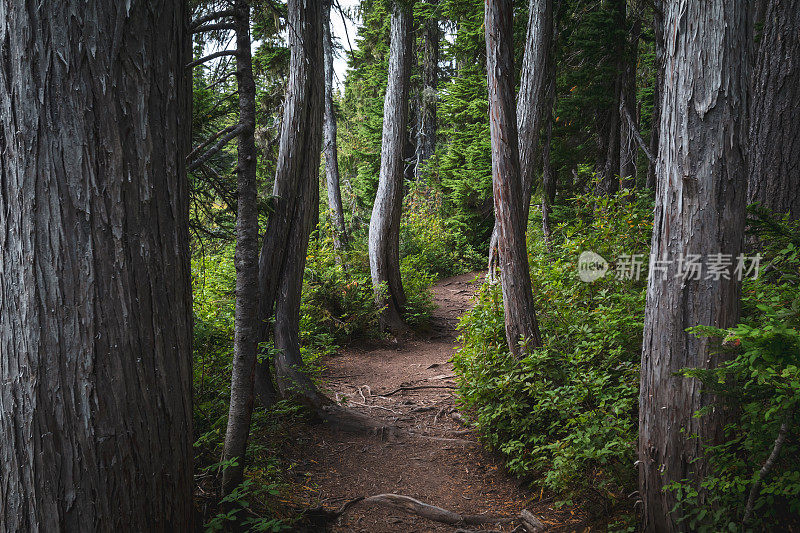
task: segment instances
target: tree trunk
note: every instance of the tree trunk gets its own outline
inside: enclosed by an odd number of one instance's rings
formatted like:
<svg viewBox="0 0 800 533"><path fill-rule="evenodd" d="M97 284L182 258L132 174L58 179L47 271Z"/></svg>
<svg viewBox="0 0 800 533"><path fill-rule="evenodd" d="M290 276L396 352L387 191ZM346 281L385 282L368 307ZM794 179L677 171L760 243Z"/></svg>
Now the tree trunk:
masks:
<svg viewBox="0 0 800 533"><path fill-rule="evenodd" d="M636 100L636 68L638 61L638 49L641 30L641 8L638 4L633 8L626 27L631 26L629 41L626 36L625 49L620 67L622 74L620 105L638 123ZM620 161L619 174L624 188L634 189L636 184L636 177L637 145L633 128L639 124L631 125L621 113L620 116Z"/></svg>
<svg viewBox="0 0 800 533"><path fill-rule="evenodd" d="M551 152L553 121L553 111L555 100L556 85L555 80L555 65L553 61L550 67L549 76L548 101L548 107L545 130L545 139L543 144L542 157L542 206L543 234L548 246L551 241L552 230L550 222L551 207L555 200L557 185L551 161Z"/></svg>
<svg viewBox="0 0 800 533"><path fill-rule="evenodd" d="M390 35L391 39L387 89L385 99L380 171L378 188L369 227L369 251L371 275L376 294L376 304L381 311L380 320L382 329L398 333L408 330L401 316L407 300L402 286L399 265L399 235L403 189L403 155L407 122L411 51L411 29L412 19L410 6L398 1L393 8Z"/></svg>
<svg viewBox="0 0 800 533"><path fill-rule="evenodd" d="M616 32L613 54L616 59L614 64L616 72L612 86L611 101L608 108L602 110L599 116L598 157L598 169L600 176L597 193L607 195L615 194L619 190L621 162L620 158L622 142L621 137L623 126L619 110L622 96L625 89L625 77L626 65L625 60L626 36L625 32L619 29L625 27L627 0L612 0L611 7L614 11L613 25Z"/></svg>
<svg viewBox="0 0 800 533"><path fill-rule="evenodd" d="M552 52L553 30L553 0L530 0L527 36L523 60L520 84L520 92L517 98L516 110L518 134L522 201L524 232L527 226L533 185L537 169L539 138L542 121L547 114L547 104L548 76L551 68L554 69ZM497 258L499 239L499 222L495 220L495 226L490 243L489 259L490 275L494 276L494 271L497 266Z"/></svg>
<svg viewBox="0 0 800 533"><path fill-rule="evenodd" d="M746 3L725 1L689 2L677 0L670 3L666 35L672 36L665 71L672 73L664 87L659 154L657 166L658 184L642 353L639 426L640 494L643 504L644 531L680 531L679 514L669 514L675 503L675 492L662 490L668 483L688 478L696 482L704 475L703 446L719 442L726 417L719 409L698 419L693 414L715 399L702 391L701 382L675 375L681 369L689 367L713 368L722 355L709 349L710 340L687 334L685 328L699 324L727 328L738 322L741 284L731 268L731 279L707 279L704 271L698 281L679 274L679 258L698 253L704 262L710 254L730 254L734 267L742 249L745 214L746 160L747 145L748 11ZM654 259L673 261L666 274L652 268Z"/></svg>
<svg viewBox="0 0 800 533"><path fill-rule="evenodd" d="M256 113L255 99L256 91L252 68L250 29L250 9L245 0L236 0L234 17L236 29L237 52L236 56L239 103L239 123L241 130L238 139L238 162L237 167L238 207L236 225L236 241L235 264L237 273L236 286L235 326L230 405L223 457L225 461L236 460L236 466L228 466L223 473L222 492L227 495L242 482L247 444L253 407L254 379L259 326L258 307L258 223L255 133Z"/></svg>
<svg viewBox="0 0 800 533"><path fill-rule="evenodd" d="M0 2L0 222L0 509L0 523L5 531L193 531L191 313L188 241L188 197L184 157L188 153L191 83L186 75L188 22L183 2L139 1L125 7L115 2L60 1L37 7L8 0Z"/></svg>
<svg viewBox="0 0 800 533"><path fill-rule="evenodd" d="M764 11L762 29L757 45L753 76L750 133L750 154L748 202L758 202L779 213L789 213L793 220L800 220L800 104L800 20L800 0L769 0Z"/></svg>
<svg viewBox="0 0 800 533"><path fill-rule="evenodd" d="M324 100L324 148L328 203L333 229L334 248L340 258L342 250L348 247L348 238L346 230L341 196L340 177L338 162L337 135L337 126L333 103L333 49L330 27L330 20L331 0L326 0L323 15L323 42L325 83Z"/></svg>
<svg viewBox="0 0 800 533"><path fill-rule="evenodd" d="M498 242L502 289L505 311L505 328L509 349L517 358L531 349L542 345L533 300L525 237L525 224L519 150L517 135L517 120L514 104L512 38L513 34L513 10L511 0L485 0L485 28L487 55L488 93L492 156L493 189L495 214L498 225Z"/></svg>
<svg viewBox="0 0 800 533"><path fill-rule="evenodd" d="M423 40L423 82L420 111L420 125L418 132L416 161L416 179L419 179L425 168L425 163L434 154L436 141L437 125L437 101L438 69L441 34L438 17L434 16L425 21ZM434 7L438 5L438 0L427 0L427 3Z"/></svg>
<svg viewBox="0 0 800 533"><path fill-rule="evenodd" d="M655 47L655 53L656 69L653 92L654 96L651 124L650 147L650 153L656 156L659 151L659 136L661 116L662 92L664 81L664 68L665 64L664 41L664 4L663 0L654 0L654 16L653 23ZM656 182L655 163L651 163L648 168L646 187L651 190L656 190Z"/></svg>

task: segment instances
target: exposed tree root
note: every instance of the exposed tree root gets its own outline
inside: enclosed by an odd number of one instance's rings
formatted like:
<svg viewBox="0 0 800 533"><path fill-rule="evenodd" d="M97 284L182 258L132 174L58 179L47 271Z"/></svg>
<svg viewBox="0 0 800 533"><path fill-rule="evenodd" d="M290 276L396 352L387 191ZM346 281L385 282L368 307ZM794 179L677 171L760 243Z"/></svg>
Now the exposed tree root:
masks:
<svg viewBox="0 0 800 533"><path fill-rule="evenodd" d="M409 386L401 387L395 390L388 393L378 395L380 396L387 397L403 391L409 391L425 389L453 389L458 388L454 385L422 385L418 386Z"/></svg>
<svg viewBox="0 0 800 533"><path fill-rule="evenodd" d="M425 503L408 496L392 493L359 498L350 501L343 505L336 513L337 517L342 515L353 506L359 503L372 503L390 507L434 521L456 526L467 525L497 524L511 521L513 519L486 515L464 515Z"/></svg>

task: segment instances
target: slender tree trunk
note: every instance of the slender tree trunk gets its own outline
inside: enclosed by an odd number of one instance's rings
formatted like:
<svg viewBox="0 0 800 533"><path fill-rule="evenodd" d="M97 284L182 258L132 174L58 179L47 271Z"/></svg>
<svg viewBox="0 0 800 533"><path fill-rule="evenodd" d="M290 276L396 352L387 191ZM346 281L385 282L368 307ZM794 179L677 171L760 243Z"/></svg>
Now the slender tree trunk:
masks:
<svg viewBox="0 0 800 533"><path fill-rule="evenodd" d="M334 247L338 255L348 246L348 238L346 230L341 196L340 177L338 162L337 135L337 125L333 102L333 47L330 29L330 20L331 0L326 0L323 15L323 41L325 85L324 104L324 146L327 189L329 210L332 222Z"/></svg>
<svg viewBox="0 0 800 533"><path fill-rule="evenodd" d="M800 219L800 39L800 0L768 0L764 9L762 29L758 38L753 73L750 133L750 154L748 202L758 202L779 213L789 213L793 220Z"/></svg>
<svg viewBox="0 0 800 533"><path fill-rule="evenodd" d="M314 198L318 198L318 192L310 191L308 181L317 184L321 149L324 82L323 73L318 66L323 63L322 40L322 3L302 0L290 0L288 4L288 26L294 29L289 31L290 65L273 193L274 209L269 218L259 260L260 319L262 324L259 337L262 342L268 341L272 318L275 317L275 330L286 328L292 331L291 302L277 302L278 307L284 309L276 315L276 301L295 294L295 286L302 277L305 261L305 247L308 241L306 216L314 217ZM275 343L280 353L275 362L278 385L284 393L288 391L290 382L298 381L300 399L314 397L317 393L309 380L295 380L289 369L295 366L294 353L281 352L293 348L285 335L279 340L276 333ZM268 405L274 400L276 391L273 385L268 360L257 363L256 376L256 392L261 402Z"/></svg>
<svg viewBox="0 0 800 533"><path fill-rule="evenodd" d="M555 200L557 184L552 166L551 159L552 132L553 126L553 110L555 102L556 83L555 82L555 62L552 61L549 74L548 106L542 155L542 179L543 183L542 192L542 205L543 235L548 245L551 241L552 230L550 222L551 207Z"/></svg>
<svg viewBox="0 0 800 533"><path fill-rule="evenodd" d="M0 525L6 531L193 531L191 313L188 238L188 197L184 158L188 152L190 117L187 100L192 91L186 72L187 13L182 2L140 1L124 6L111 2L58 1L42 7L6 0L0 2L0 247Z"/></svg>
<svg viewBox="0 0 800 533"><path fill-rule="evenodd" d="M626 27L631 26L630 37L625 43L625 50L620 67L622 71L622 81L620 103L621 109L626 109L628 114L638 123L636 100L636 68L638 60L638 49L641 30L641 16L639 2L630 10L631 14ZM635 138L634 126L639 124L630 125L626 117L620 114L620 161L619 174L624 188L635 189L636 181L636 164L638 147Z"/></svg>
<svg viewBox="0 0 800 533"><path fill-rule="evenodd" d="M420 118L420 126L418 130L416 164L416 178L419 179L427 161L434 153L435 149L437 128L437 92L441 33L438 17L434 16L425 21L423 40L423 85L421 95ZM427 0L427 3L433 6L438 6L438 0Z"/></svg>
<svg viewBox="0 0 800 533"><path fill-rule="evenodd" d="M511 353L518 357L532 348L540 347L542 343L535 312L527 254L522 186L516 116L514 104L512 38L513 9L511 0L485 0L485 29L487 53L488 92L492 155L492 168L495 215L498 222L499 261L501 268L501 279L505 313L506 336Z"/></svg>
<svg viewBox="0 0 800 533"><path fill-rule="evenodd" d="M722 354L709 349L709 340L686 333L685 328L699 324L727 328L737 323L741 285L733 271L742 248L745 212L746 163L748 122L748 4L721 0L694 2L675 0L669 4L666 34L671 36L673 51L667 55L666 71L672 73L664 87L659 154L657 166L658 184L642 353L639 427L640 491L645 531L680 531L679 513L670 513L675 503L675 493L662 488L671 482L688 478L697 483L706 470L702 446L716 443L721 438L726 416L719 409L698 419L693 413L714 401L697 380L675 375L684 367L716 367ZM680 259L696 253L704 260L714 253L731 254L731 279L712 279L703 271L699 279L680 274ZM652 268L655 260L672 261L665 274Z"/></svg>
<svg viewBox="0 0 800 533"><path fill-rule="evenodd" d="M625 47L627 38L624 31L618 29L625 27L627 0L612 0L611 5L614 12L613 24L617 34L615 38L613 53L615 60L615 74L609 107L602 110L599 116L598 128L600 133L598 137L598 168L600 179L597 193L608 195L614 194L619 190L620 182L619 172L621 168L620 156L621 150L621 136L623 125L619 110L622 96L625 85Z"/></svg>
<svg viewBox="0 0 800 533"><path fill-rule="evenodd" d="M540 132L542 121L547 115L547 96L549 70L554 67L552 53L553 29L553 0L530 0L528 26L520 83L520 92L517 98L516 113L519 138L519 149L522 201L524 228L527 226L533 185L536 175ZM490 243L489 257L490 275L494 276L498 260L497 256L499 241L499 222L495 220L495 225Z"/></svg>
<svg viewBox="0 0 800 533"><path fill-rule="evenodd" d="M228 466L223 473L222 494L228 494L242 482L246 451L254 400L254 379L259 326L258 307L258 222L255 131L255 99L256 91L252 68L250 28L250 8L245 0L236 0L234 17L236 29L237 52L236 56L239 103L239 123L241 130L238 140L237 189L238 207L236 225L236 241L235 264L237 273L236 286L235 326L230 405L223 457L225 461L236 460L236 466Z"/></svg>
<svg viewBox="0 0 800 533"><path fill-rule="evenodd" d="M391 42L390 49L388 83L385 100L379 183L369 228L369 252L372 281L376 291L376 304L382 309L380 319L382 328L398 333L408 329L401 317L406 301L399 270L399 235L403 188L403 154L407 121L410 78L411 42L410 35L412 19L410 6L397 1L393 8L390 35Z"/></svg>
<svg viewBox="0 0 800 533"><path fill-rule="evenodd" d="M654 98L652 113L650 143L650 153L656 156L659 151L659 136L661 115L662 95L664 80L665 53L664 52L664 4L663 0L654 0L653 8L654 12L653 26L654 32L656 69L653 94ZM648 168L646 187L651 190L656 190L656 179L655 164L651 163Z"/></svg>

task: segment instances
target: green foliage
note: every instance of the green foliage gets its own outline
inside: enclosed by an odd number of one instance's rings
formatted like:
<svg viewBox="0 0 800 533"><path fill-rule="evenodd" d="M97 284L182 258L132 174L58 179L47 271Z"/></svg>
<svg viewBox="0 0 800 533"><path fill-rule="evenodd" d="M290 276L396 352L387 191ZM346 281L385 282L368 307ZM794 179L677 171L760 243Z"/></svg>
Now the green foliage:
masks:
<svg viewBox="0 0 800 533"><path fill-rule="evenodd" d="M700 380L735 417L726 428L726 442L705 448L711 471L697 485L689 480L674 483L667 488L675 491L685 523L692 531L752 531L791 530L800 526L800 468L795 459L800 451L800 269L800 256L796 242L800 233L800 225L777 217L756 206L750 210L756 217L751 221L764 254L762 275L756 280L749 279L744 283L742 323L728 330L699 326L691 329L695 334L711 337L727 355L727 360L712 370L686 369L684 375ZM772 452L782 424L787 424L788 430L785 442L772 469L761 481L751 520L742 525L745 503L763 465Z"/></svg>
<svg viewBox="0 0 800 533"><path fill-rule="evenodd" d="M535 299L545 345L519 361L509 354L505 338L501 292L498 286L483 286L474 309L461 320L462 346L454 360L460 379L461 400L488 444L502 453L510 470L568 498L587 497L606 508L611 504L624 504L635 483L635 444L637 436L638 371L642 336L646 263L641 280L616 279L613 268L605 278L586 284L577 278L577 259L581 251L592 250L609 259L624 254L645 254L651 228L652 199L645 197L634 198L626 191L612 197L579 196L559 212L551 250L542 242L538 230L532 231L529 245Z"/></svg>

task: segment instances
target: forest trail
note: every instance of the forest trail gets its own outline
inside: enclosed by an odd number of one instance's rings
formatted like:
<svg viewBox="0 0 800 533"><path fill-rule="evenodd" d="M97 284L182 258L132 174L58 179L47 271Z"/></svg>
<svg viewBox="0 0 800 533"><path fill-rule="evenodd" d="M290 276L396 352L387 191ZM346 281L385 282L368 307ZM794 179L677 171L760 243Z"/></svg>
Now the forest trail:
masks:
<svg viewBox="0 0 800 533"><path fill-rule="evenodd" d="M354 345L325 360L323 378L327 385L327 394L359 412L403 429L398 434L378 435L346 433L324 425L312 426L302 433L287 452L295 464L292 468L306 491L304 498L309 507L322 506L332 511L351 499L385 493L402 494L461 514L517 517L522 509L528 509L550 526L570 521L569 514L549 509L547 500L539 502L540 495L525 489L505 472L501 461L480 446L475 432L466 428L456 408L454 369L450 360L457 344L455 328L459 317L472 305L472 297L483 273L471 273L439 281L433 288L436 307L430 331L424 335L398 341ZM457 527L437 523L395 509L362 503L353 507L337 520L330 530L338 532L402 532L455 531ZM474 530L513 531L517 521L500 525L472 526Z"/></svg>

